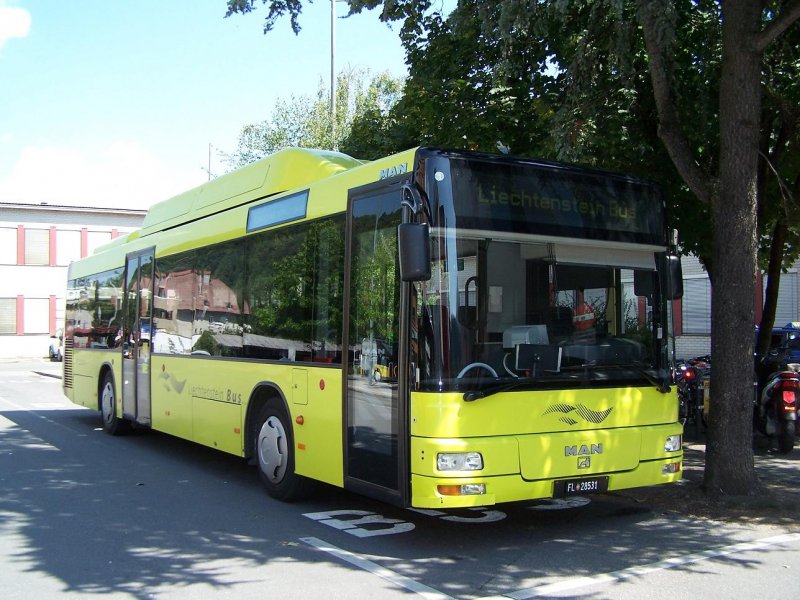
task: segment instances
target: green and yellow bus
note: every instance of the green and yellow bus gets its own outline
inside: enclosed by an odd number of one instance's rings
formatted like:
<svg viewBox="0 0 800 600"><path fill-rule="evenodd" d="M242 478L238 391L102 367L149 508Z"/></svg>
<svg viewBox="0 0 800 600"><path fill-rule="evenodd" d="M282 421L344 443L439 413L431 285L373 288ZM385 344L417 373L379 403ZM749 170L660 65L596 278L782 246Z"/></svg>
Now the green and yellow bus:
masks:
<svg viewBox="0 0 800 600"><path fill-rule="evenodd" d="M399 505L424 508L471 507L668 483L681 479L683 451L676 392L670 387L671 301L681 294L679 264L671 254L659 188L642 179L525 158L419 148L367 163L334 152L287 149L150 208L140 230L116 239L69 267L63 387L72 402L100 411L104 430L115 436L135 427L160 431L242 457L255 465L270 495L286 501L304 496L314 482L323 482Z"/></svg>

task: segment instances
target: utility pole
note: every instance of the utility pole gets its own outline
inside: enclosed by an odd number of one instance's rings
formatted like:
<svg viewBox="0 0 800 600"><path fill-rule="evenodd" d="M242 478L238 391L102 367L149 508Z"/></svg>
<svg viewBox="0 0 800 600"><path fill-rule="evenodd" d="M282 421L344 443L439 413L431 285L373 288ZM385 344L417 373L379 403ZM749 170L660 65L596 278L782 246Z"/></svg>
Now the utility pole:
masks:
<svg viewBox="0 0 800 600"><path fill-rule="evenodd" d="M338 151L338 145L336 141L336 85L335 62L335 33L336 11L335 6L336 0L331 0L331 37L330 66L331 70L330 75L331 82L330 103L331 138L333 149Z"/></svg>

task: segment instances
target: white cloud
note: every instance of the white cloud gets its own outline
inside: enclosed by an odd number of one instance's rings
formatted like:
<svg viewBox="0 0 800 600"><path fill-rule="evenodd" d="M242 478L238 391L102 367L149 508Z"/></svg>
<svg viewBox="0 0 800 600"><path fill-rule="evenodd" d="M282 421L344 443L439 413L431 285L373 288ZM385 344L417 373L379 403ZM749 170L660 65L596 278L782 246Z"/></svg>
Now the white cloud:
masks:
<svg viewBox="0 0 800 600"><path fill-rule="evenodd" d="M78 150L53 146L29 146L23 149L17 161L5 177L0 178L0 202L42 203L60 205L139 209L145 209L154 203L203 183L203 172L198 168L187 172L168 168L161 160L135 142L114 142L95 157Z"/></svg>
<svg viewBox="0 0 800 600"><path fill-rule="evenodd" d="M10 38L23 38L27 36L30 30L31 22L31 16L29 12L21 8L4 6L0 5L0 49Z"/></svg>

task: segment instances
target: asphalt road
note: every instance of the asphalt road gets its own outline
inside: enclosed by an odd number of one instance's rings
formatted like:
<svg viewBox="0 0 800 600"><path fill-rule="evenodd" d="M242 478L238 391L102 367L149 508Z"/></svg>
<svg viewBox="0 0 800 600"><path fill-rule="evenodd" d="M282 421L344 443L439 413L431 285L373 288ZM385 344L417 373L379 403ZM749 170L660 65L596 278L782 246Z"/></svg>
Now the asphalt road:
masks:
<svg viewBox="0 0 800 600"><path fill-rule="evenodd" d="M601 496L564 503L532 503L444 513L399 509L328 487L321 487L313 498L300 504L283 504L270 499L261 488L254 470L237 458L151 431L115 438L102 433L97 413L69 404L61 393L56 364L40 361L0 362L0 594L4 598L83 598L98 594L114 598L440 598L747 598L800 598L800 528L733 524L683 518L619 496Z"/></svg>

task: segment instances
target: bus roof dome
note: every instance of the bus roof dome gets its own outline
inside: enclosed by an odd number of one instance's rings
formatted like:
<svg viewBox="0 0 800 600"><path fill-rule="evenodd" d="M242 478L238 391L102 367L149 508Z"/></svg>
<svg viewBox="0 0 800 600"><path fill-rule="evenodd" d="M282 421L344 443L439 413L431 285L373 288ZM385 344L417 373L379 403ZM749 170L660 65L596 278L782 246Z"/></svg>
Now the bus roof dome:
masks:
<svg viewBox="0 0 800 600"><path fill-rule="evenodd" d="M145 235L181 224L259 198L263 198L312 183L360 165L362 162L344 154L332 151L295 148L287 148L193 189L153 205L149 210L144 220L141 233Z"/></svg>

